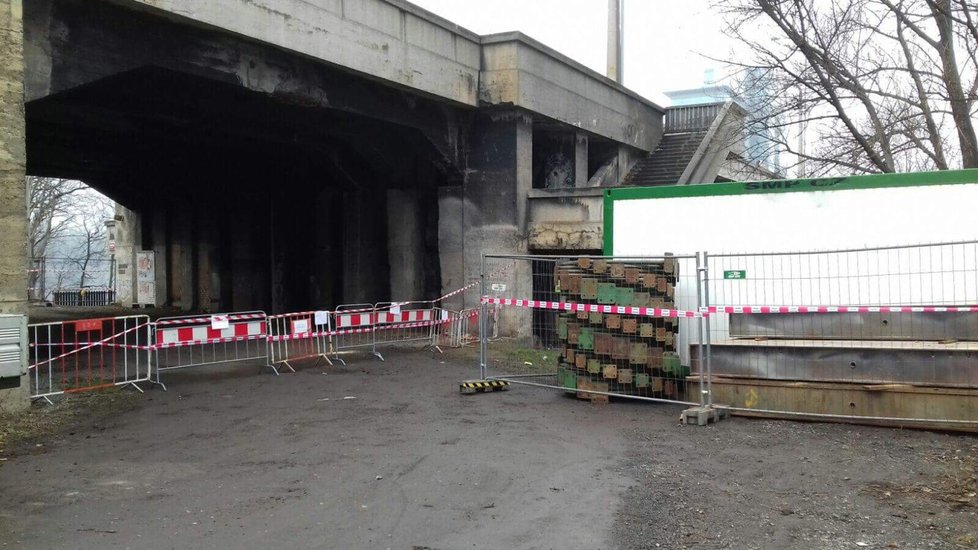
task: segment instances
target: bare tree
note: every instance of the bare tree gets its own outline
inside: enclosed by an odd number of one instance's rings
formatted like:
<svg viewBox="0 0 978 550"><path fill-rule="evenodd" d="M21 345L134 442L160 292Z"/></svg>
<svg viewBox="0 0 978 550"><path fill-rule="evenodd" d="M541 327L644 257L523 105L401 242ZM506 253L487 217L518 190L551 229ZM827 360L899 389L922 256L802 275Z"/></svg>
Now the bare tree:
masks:
<svg viewBox="0 0 978 550"><path fill-rule="evenodd" d="M95 263L106 264L108 257L107 238L108 234L105 222L112 214L113 202L90 188L76 195L71 208L72 216L65 232L71 242L66 248L64 255L67 264L73 267L79 273L78 286L83 289L90 285L94 271L102 273L111 268L101 267L97 269L92 268ZM100 284L105 284L106 278L99 277Z"/></svg>
<svg viewBox="0 0 978 550"><path fill-rule="evenodd" d="M35 265L29 274L29 288L36 291L30 294L32 298L46 298L36 292L44 277L51 277L44 283L54 283L54 288L63 288L78 284L81 288L90 284L95 271L106 271L102 268L92 270L95 263L106 263L108 259L105 220L111 217L114 203L82 182L74 180L28 176L27 180L28 192L29 251Z"/></svg>
<svg viewBox="0 0 978 550"><path fill-rule="evenodd" d="M746 48L748 53L732 63L743 71L741 94L757 103L752 131L764 134L771 146L789 153L801 163L807 163L811 174L838 172L891 172L978 166L978 151L974 121L978 100L978 6L973 0L714 0L727 18L728 33ZM808 146L799 145L799 131L808 128Z"/></svg>
<svg viewBox="0 0 978 550"><path fill-rule="evenodd" d="M28 198L28 238L29 254L32 261L32 269L29 273L29 289L37 289L42 276L43 260L52 242L62 236L70 225L75 208L72 199L87 188L82 182L64 179L28 176L26 181ZM32 294L32 298L42 298L44 297Z"/></svg>

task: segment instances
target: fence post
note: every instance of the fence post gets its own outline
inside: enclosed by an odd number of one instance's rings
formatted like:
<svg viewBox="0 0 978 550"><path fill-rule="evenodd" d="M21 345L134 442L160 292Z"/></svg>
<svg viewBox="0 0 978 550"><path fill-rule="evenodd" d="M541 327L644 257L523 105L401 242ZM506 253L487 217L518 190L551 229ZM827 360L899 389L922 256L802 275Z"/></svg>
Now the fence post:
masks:
<svg viewBox="0 0 978 550"><path fill-rule="evenodd" d="M704 321L706 317L701 316L698 321L699 342L698 343L699 369L699 399L700 407L705 406L704 374L705 368L704 341L704 336L705 328ZM696 299L697 311L702 313L703 301L702 275L704 271L701 261L701 253L697 252L695 261L696 273Z"/></svg>
<svg viewBox="0 0 978 550"><path fill-rule="evenodd" d="M712 380L711 345L711 317L708 315L704 317L704 322L706 333L706 356L705 360L706 370L706 378L707 406L713 407ZM709 281L709 256L708 252L703 252L703 274L704 272L703 282L704 294L703 298L706 307L709 308L710 304Z"/></svg>
<svg viewBox="0 0 978 550"><path fill-rule="evenodd" d="M480 283L480 294L479 298L480 306L480 319L479 323L480 341L480 379L486 379L488 375L487 370L487 318L488 306L482 299L487 295L486 288L486 257L484 252L481 258Z"/></svg>

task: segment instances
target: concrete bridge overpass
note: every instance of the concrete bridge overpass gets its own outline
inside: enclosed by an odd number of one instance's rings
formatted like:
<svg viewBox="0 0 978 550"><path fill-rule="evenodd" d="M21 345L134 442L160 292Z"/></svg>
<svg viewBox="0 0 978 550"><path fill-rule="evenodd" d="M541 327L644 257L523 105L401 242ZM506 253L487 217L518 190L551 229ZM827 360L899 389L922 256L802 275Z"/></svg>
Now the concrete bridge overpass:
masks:
<svg viewBox="0 0 978 550"><path fill-rule="evenodd" d="M361 301L431 297L464 284L478 273L481 251L527 252L529 194L558 180L561 186L583 187L615 183L635 161L657 147L663 132L663 109L519 32L482 37L401 0L0 0L0 121L0 206L4 230L0 236L0 301L5 312L24 308L24 174L82 179L124 205L119 214L120 256L137 248L157 251L157 303L210 311L259 308L280 311ZM131 280L134 271L123 256L119 281Z"/></svg>

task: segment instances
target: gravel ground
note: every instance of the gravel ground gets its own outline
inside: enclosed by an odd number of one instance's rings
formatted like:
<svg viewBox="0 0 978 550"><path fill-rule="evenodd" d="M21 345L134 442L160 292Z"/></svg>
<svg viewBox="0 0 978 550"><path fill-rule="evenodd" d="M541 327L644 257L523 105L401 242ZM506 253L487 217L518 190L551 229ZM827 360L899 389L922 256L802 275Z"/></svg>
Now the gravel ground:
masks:
<svg viewBox="0 0 978 550"><path fill-rule="evenodd" d="M170 392L151 390L114 415L78 419L73 426L0 450L0 546L33 548L247 548L254 547L450 549L475 548L973 548L977 524L973 482L965 479L978 443L974 437L838 425L732 419L703 428L678 425L679 407L629 402L593 405L547 390L523 387L488 395L460 396L456 383L475 374L471 362L460 355L405 351L389 353L384 363L362 356L345 367L303 367L298 374L258 375L255 367L216 367L176 372L167 379Z"/></svg>

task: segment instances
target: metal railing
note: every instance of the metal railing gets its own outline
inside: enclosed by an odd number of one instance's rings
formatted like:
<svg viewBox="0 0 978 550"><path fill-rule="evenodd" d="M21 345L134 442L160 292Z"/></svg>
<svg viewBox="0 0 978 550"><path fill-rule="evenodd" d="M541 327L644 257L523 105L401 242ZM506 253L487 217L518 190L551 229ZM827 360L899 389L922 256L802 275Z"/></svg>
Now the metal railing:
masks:
<svg viewBox="0 0 978 550"><path fill-rule="evenodd" d="M694 404L751 416L838 421L971 431L978 431L978 241L843 250L617 258L485 255L482 273L490 274L501 262L517 261L520 265L505 277L483 276L483 308L480 317L480 375L562 390L583 397L595 395ZM490 337L490 308L497 308L498 339Z"/></svg>
<svg viewBox="0 0 978 550"><path fill-rule="evenodd" d="M263 368L271 368L277 375L279 370L268 362L268 327L267 316L262 310L239 313L217 314L206 316L186 316L162 318L153 323L154 360L155 364L153 382L165 388L161 378L162 372L171 370L247 361L261 361Z"/></svg>
<svg viewBox="0 0 978 550"><path fill-rule="evenodd" d="M131 386L140 391L139 383L149 381L152 370L153 335L149 318L143 315L77 320L28 325L30 399L49 401L53 396L120 386Z"/></svg>

